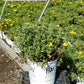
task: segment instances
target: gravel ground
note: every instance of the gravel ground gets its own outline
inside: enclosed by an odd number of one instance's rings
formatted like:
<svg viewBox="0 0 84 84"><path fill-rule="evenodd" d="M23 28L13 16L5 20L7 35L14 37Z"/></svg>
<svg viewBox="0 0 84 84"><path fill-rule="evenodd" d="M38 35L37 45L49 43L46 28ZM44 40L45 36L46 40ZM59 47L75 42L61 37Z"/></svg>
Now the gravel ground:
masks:
<svg viewBox="0 0 84 84"><path fill-rule="evenodd" d="M0 47L0 84L21 84L21 79L22 77L21 76L20 69L16 63L12 60L8 58L8 55L4 52L3 51Z"/></svg>

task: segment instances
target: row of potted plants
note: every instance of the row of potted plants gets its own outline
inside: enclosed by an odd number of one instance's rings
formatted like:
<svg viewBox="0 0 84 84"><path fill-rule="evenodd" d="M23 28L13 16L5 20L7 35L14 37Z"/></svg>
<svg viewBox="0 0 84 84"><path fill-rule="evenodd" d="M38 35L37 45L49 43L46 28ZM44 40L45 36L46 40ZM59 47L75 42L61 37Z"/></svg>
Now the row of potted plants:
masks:
<svg viewBox="0 0 84 84"><path fill-rule="evenodd" d="M31 1L33 2L29 1L31 2L23 1L18 2L12 1L14 2L8 1L5 8L1 23L0 24L0 30L1 30L8 34L11 39L14 40L14 36L12 36L12 34L14 35L16 34L12 32L18 28L17 26L22 26L24 22L26 24L31 23L35 23L37 22L42 11L46 3L46 0L45 2L43 1L35 2ZM84 12L83 13L84 4L83 6L84 2L83 1L77 0L76 1L70 0L71 1L63 0L51 0L41 20L43 22L41 23L47 24L45 23L54 24L58 25L59 28L59 25L63 27L67 27L70 23L70 25L72 24L76 24L81 26L79 27L83 27L84 25L84 16L83 18ZM0 0L0 13L1 13L4 3L4 1L2 0Z"/></svg>

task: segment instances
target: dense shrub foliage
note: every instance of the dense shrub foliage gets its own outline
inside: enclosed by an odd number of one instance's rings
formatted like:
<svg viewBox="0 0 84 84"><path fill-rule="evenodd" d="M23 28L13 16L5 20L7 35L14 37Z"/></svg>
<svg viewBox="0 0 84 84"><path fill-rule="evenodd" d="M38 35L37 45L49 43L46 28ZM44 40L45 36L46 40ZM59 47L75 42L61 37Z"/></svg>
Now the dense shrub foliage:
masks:
<svg viewBox="0 0 84 84"><path fill-rule="evenodd" d="M20 1L13 2L15 1L9 2L8 1L2 18L2 19L0 23L0 30L4 31L8 36L10 38L13 40L15 40L18 42L20 49L21 47L22 52L26 52L25 53L21 53L25 56L24 57L30 54L30 55L35 54L34 60L38 61L39 60L35 58L38 58L39 52L43 52L42 51L49 53L54 49L59 50L57 51L61 54L61 58L60 61L62 61L61 69L67 69L72 79L72 81L76 79L77 76L83 77L84 79L84 1L82 0L51 0L39 24L38 21L38 20L41 13L46 3L46 0L45 2L41 1L37 2L39 1L32 2L34 1L29 2L29 1ZM5 1L0 0L0 12L1 12L4 2ZM39 55L43 57L41 61L44 59L45 62L45 56ZM37 31L39 30L40 28L42 32ZM30 51L31 49L33 51ZM33 59L32 57L31 59ZM31 24L32 23L34 24ZM38 47L39 46L41 47ZM30 50L29 49L30 47Z"/></svg>

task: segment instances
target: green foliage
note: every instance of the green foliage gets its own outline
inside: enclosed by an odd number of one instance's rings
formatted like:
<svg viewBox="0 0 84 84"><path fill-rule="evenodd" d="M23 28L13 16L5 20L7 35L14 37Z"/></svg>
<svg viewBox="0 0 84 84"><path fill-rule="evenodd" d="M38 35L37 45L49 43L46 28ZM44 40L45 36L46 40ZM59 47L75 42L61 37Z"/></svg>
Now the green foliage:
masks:
<svg viewBox="0 0 84 84"><path fill-rule="evenodd" d="M2 20L0 24L0 30L5 31L5 34L6 32L8 36L13 39L12 35L11 37L12 33L13 35L17 35L12 32L18 28L17 26L21 27L24 23L26 24L33 23L37 23L37 22L42 11L46 3L46 0L45 2L43 1L39 2L41 1L37 2L39 1L35 2L37 1L33 2L35 1L30 2L32 1L28 2L30 1L19 1L21 2L17 1L18 2L12 1L13 2L9 1L8 1L6 5L5 10L3 15ZM43 18L42 16L41 22L44 24L48 23L51 24L60 25L62 27L67 27L69 25L73 24L77 24L81 26L84 26L84 16L83 18L84 12L83 14L84 6L84 2L80 0L67 0L69 1L65 0L51 0L45 12L44 13ZM2 0L0 0L0 14L2 9L2 8L4 4L4 1ZM12 21L7 21L10 20ZM10 31L10 34L9 33Z"/></svg>
<svg viewBox="0 0 84 84"><path fill-rule="evenodd" d="M46 26L45 25L37 24L33 25L35 24L28 24L30 25L25 25L21 27L23 28L17 28L20 29L15 31L18 31L18 35L17 36L16 43L17 41L19 46L21 49L23 53L24 51L24 56L28 56L29 59L33 61L40 62L48 62L49 60L53 60L53 56L50 55L50 52L51 54L53 50L57 50L58 46L60 47L62 42L62 38L59 34L58 29L57 27L53 25L54 26L50 25Z"/></svg>
<svg viewBox="0 0 84 84"><path fill-rule="evenodd" d="M52 58L48 53L52 52L53 49L55 49L61 54L61 58L63 62L61 66L62 69L65 69L69 71L69 74L72 79L72 81L76 79L77 76L84 78L84 1L82 0L51 0L41 20L41 22L39 25L37 22L42 11L46 3L46 1L44 2L41 1L37 2L22 1L18 2L7 2L7 4L3 15L2 20L0 23L0 30L4 31L9 38L16 41L22 52L20 56L21 56L21 58L28 56L31 60L38 62L41 61L45 63ZM0 14L2 9L4 3L3 0L0 0ZM46 56L42 54L42 52L46 52L48 56L46 59ZM35 24L30 24L33 23ZM43 67L43 64L42 65Z"/></svg>

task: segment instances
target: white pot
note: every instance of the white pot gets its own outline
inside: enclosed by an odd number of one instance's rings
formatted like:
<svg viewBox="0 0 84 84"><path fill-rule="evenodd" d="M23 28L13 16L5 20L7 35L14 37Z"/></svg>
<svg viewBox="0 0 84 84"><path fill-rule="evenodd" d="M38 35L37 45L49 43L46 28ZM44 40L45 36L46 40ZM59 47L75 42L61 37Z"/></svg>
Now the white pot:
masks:
<svg viewBox="0 0 84 84"><path fill-rule="evenodd" d="M84 84L84 82L78 82L75 84Z"/></svg>
<svg viewBox="0 0 84 84"><path fill-rule="evenodd" d="M78 82L75 84L84 84L84 79L83 79L79 77L78 78Z"/></svg>
<svg viewBox="0 0 84 84"><path fill-rule="evenodd" d="M46 65L42 68L40 65L40 63L36 64L38 63L34 63L31 61L27 60L27 61L29 65L29 72L30 84L54 84L55 82L56 71L57 59L54 61L50 62L49 61L47 65Z"/></svg>

